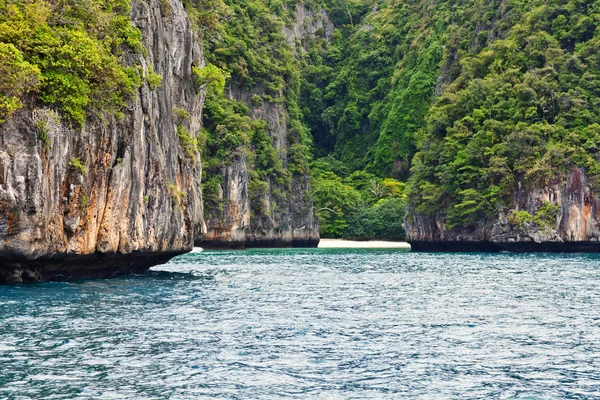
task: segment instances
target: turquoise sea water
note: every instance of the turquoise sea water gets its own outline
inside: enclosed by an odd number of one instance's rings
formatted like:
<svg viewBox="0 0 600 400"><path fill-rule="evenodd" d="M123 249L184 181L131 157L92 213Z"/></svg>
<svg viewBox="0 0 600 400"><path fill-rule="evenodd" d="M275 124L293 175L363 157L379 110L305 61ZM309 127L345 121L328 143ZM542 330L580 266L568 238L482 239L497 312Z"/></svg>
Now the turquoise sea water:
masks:
<svg viewBox="0 0 600 400"><path fill-rule="evenodd" d="M314 249L194 253L182 256L141 276L102 280L10 286L0 286L0 399L270 399L287 398L310 399L454 399L577 399L600 398L600 258L594 255L508 254L431 254L392 250L334 250Z"/></svg>

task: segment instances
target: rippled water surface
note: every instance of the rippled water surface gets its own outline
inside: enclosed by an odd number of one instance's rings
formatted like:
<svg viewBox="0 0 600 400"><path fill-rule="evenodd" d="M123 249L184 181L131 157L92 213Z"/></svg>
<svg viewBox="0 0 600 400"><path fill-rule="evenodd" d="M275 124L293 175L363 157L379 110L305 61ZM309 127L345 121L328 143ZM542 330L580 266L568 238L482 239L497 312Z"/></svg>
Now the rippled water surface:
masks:
<svg viewBox="0 0 600 400"><path fill-rule="evenodd" d="M504 254L428 254L386 250L330 250L317 249L190 253L141 276L104 280L12 286L0 286L0 399L97 399L186 399L203 398L272 399L285 397L307 399L421 398L426 399L466 398L573 399L600 398L600 258L592 255Z"/></svg>

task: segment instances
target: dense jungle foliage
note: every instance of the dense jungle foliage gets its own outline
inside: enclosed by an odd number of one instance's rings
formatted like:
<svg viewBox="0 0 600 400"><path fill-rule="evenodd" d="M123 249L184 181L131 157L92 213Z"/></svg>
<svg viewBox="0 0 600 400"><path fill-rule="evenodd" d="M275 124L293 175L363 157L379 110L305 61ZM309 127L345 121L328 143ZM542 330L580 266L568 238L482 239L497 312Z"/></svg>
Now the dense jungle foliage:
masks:
<svg viewBox="0 0 600 400"><path fill-rule="evenodd" d="M330 133L323 117L325 83L339 75L334 84L341 88L346 84L336 68L342 68L342 53L347 38L353 31L351 20L362 16L368 9L368 4L353 5L342 0L337 2L303 3L309 10L318 11L325 7L338 28L329 38L323 28L297 43L287 43L283 28L295 24L296 2L285 3L243 0L209 0L190 2L187 6L195 16L197 26L211 27L200 31L206 45L208 66L202 68L216 68L228 77L224 93L209 90L205 106L205 138L203 192L208 216L219 218L223 205L219 195L223 177L221 168L241 159L246 160L250 168L249 194L253 218L266 212L262 199L270 196L274 201L270 208L277 209L277 199L291 190L291 177L309 172L308 163L312 157L311 150L322 156L329 153L321 145ZM325 237L338 237L403 239L404 232L401 226L405 204L404 186L398 181L361 170L359 165L346 165L347 172L336 175L330 171L329 158L317 160L310 169L315 207L321 226L321 234ZM285 104L289 149L285 166L275 147L265 122L254 112L269 104ZM396 215L395 224L389 224L390 214ZM344 66L349 76L354 66ZM343 99L332 99L337 107ZM365 221L371 218L375 220L370 225ZM337 116L330 110L332 121ZM312 24L319 21L310 20L304 23ZM352 91L358 95L359 88Z"/></svg>
<svg viewBox="0 0 600 400"><path fill-rule="evenodd" d="M119 113L145 77L150 74L155 78L152 71L143 71L137 66L124 66L122 60L123 52L127 49L140 54L145 51L141 43L141 33L133 25L129 18L130 4L129 0L0 0L0 123L23 105L23 97L30 92L37 92L42 102L57 106L64 115L77 126L82 125L88 112L105 113Z"/></svg>
<svg viewBox="0 0 600 400"><path fill-rule="evenodd" d="M341 176L337 162L353 171L365 171L381 178L392 177L405 181L409 212L444 218L449 227L468 226L496 214L500 207L512 207L516 187L538 187L561 178L576 165L585 168L595 187L600 184L598 144L600 139L600 57L600 3L592 1L542 0L443 1L431 2L409 1L368 2L368 8L353 8L352 20L340 25L329 43L315 42L309 50L305 62L301 104L306 123L313 133L316 155L331 160L329 170ZM322 218L326 231L334 223L328 218ZM339 196L339 204L346 204L346 199Z"/></svg>
<svg viewBox="0 0 600 400"><path fill-rule="evenodd" d="M440 214L446 216L449 226L465 226L494 214L500 206L511 207L516 185L520 183L526 187L537 187L563 176L576 165L585 167L595 186L599 184L598 144L600 137L600 68L598 51L600 44L600 3L585 1L539 1L498 3L470 16L474 30L478 31L475 42L462 44L458 32L449 36L449 52L454 52L459 61L454 62L449 72L450 82L435 101L426 118L426 127L417 133L418 151L414 157L410 180L411 200L415 210L426 215Z"/></svg>

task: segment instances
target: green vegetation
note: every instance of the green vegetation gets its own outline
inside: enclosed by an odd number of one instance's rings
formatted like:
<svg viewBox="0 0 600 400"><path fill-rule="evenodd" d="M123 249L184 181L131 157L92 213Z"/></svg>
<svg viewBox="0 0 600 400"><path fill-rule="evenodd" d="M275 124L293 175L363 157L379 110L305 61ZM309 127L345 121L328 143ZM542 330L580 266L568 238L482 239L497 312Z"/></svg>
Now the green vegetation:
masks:
<svg viewBox="0 0 600 400"><path fill-rule="evenodd" d="M81 205L81 211L85 213L89 204L89 200L88 195L85 189L83 187L81 190L81 199L80 197Z"/></svg>
<svg viewBox="0 0 600 400"><path fill-rule="evenodd" d="M597 51L600 41L594 20L600 18L599 4L580 1L540 1L531 3L511 3L511 19L498 18L502 9L484 8L481 15L470 15L474 23L486 27L487 34L477 34L477 46L465 45L461 30L456 29L449 39L450 47L447 51L460 55L460 61L452 64L452 81L434 103L426 117L426 126L417 136L417 152L414 158L410 183L410 202L415 210L426 215L441 214L454 226L465 226L494 214L500 206L511 207L517 181L528 187L538 186L566 175L575 165L585 167L596 187L600 181L597 144L600 137L600 92L596 83L600 80L600 59ZM526 221L527 217L518 212L512 216L518 221Z"/></svg>
<svg viewBox="0 0 600 400"><path fill-rule="evenodd" d="M172 200L179 210L184 210L186 206L185 202L187 195L187 193L178 188L177 184L173 182L167 181L167 190Z"/></svg>
<svg viewBox="0 0 600 400"><path fill-rule="evenodd" d="M62 1L54 0L0 0L0 123L22 106L22 99L28 92L37 91L39 100L48 104L57 105L64 115L79 127L83 124L88 111L107 113L119 112L141 82L139 74L135 68L126 67L122 63L122 56L126 48L142 54L141 34L132 24L129 16L130 2L126 0L85 0ZM149 73L149 80L155 83L155 76Z"/></svg>
<svg viewBox="0 0 600 400"><path fill-rule="evenodd" d="M188 129L187 129L182 125L177 125L176 132L180 142L180 144L184 152L189 159L194 162L196 161L196 153L198 150L198 144L196 139L192 137Z"/></svg>
<svg viewBox="0 0 600 400"><path fill-rule="evenodd" d="M600 29L600 4L580 0L442 1L434 2L346 2L350 16L344 20L338 3L325 1L324 5L338 20L330 42L319 38L309 43L302 61L301 106L305 122L312 132L317 164L325 162L341 180L335 181L329 176L313 174L315 188L329 187L355 198L343 178L356 171L365 171L380 178L389 177L407 181L408 212L445 219L448 227L465 227L496 216L501 207L512 208L517 185L526 190L560 180L576 166L585 168L593 186L600 187L599 143L600 139ZM339 195L336 202L316 195L316 209L327 207L337 212L322 218L324 236L354 233L344 225L355 220L345 216L358 206ZM553 205L544 205L533 216L515 210L510 217L516 226L531 221L542 227L554 226Z"/></svg>
<svg viewBox="0 0 600 400"><path fill-rule="evenodd" d="M38 130L38 134L39 138L43 143L44 150L48 151L49 149L50 151L51 144L50 139L48 135L48 129L47 122L43 120L38 120L40 121L36 121L36 126Z"/></svg>
<svg viewBox="0 0 600 400"><path fill-rule="evenodd" d="M175 107L177 108L173 108L173 113L175 117L179 122L183 122L187 120L190 116L190 115L185 109Z"/></svg>
<svg viewBox="0 0 600 400"><path fill-rule="evenodd" d="M403 240L405 236L402 226L406 200L404 192L404 184L392 178L381 179L370 173L362 171L357 171L346 175L345 166L331 158L325 158L312 163L313 169L312 195L315 203L315 210L320 222L322 237L330 237L356 239L362 240L376 238L391 240Z"/></svg>
<svg viewBox="0 0 600 400"><path fill-rule="evenodd" d="M405 233L402 225L404 221L404 212L406 204L405 199L391 198L379 200L373 207L360 209L348 219L348 228L345 232L344 237L357 240L366 240L376 238L385 240L398 241L405 239Z"/></svg>
<svg viewBox="0 0 600 400"><path fill-rule="evenodd" d="M431 103L442 56L442 48L438 38L443 30L432 21L433 17L411 2L387 2L363 1L358 4L347 1L345 5L324 4L336 16L336 10L348 8L353 16L344 18L337 12L338 26L329 42L319 38L309 44L304 60L301 104L306 123L312 130L317 156L332 155L353 170L364 169L376 175L403 178L407 176L415 146L414 135L424 124L423 118Z"/></svg>
<svg viewBox="0 0 600 400"><path fill-rule="evenodd" d="M207 65L193 67L197 90L206 89L207 93L204 111L203 148L203 193L207 216L220 218L223 207L221 189L223 169L237 162L248 165L250 179L249 190L252 217L266 216L270 210L278 210L277 202L284 200L291 188L293 178L303 176L307 171L310 158L310 133L300 121L301 115L298 105L300 82L300 65L283 35L283 29L289 16L283 12L283 3L268 3L261 0L202 0L189 1L186 5L206 46ZM280 154L275 148L272 130L264 119L256 117L253 109L269 106L279 107L281 122L287 124L287 152ZM284 168L283 159L288 162Z"/></svg>
<svg viewBox="0 0 600 400"><path fill-rule="evenodd" d="M364 239L380 237L392 240L404 239L403 220L406 201L403 181L408 177L411 161L416 149L416 135L425 125L425 119L432 101L444 55L442 44L445 34L444 17L416 2L386 2L341 0L320 2L332 17L336 27L330 39L326 41L321 32L305 44L306 51L302 53L302 75L300 104L305 124L310 128L313 138L315 156L322 157L314 161L312 171L314 199L323 237L342 237ZM317 172L324 169L335 174L339 180ZM333 195L323 196L318 194L324 187ZM445 4L439 11L447 11ZM358 176L362 177L362 183L356 180Z"/></svg>
<svg viewBox="0 0 600 400"><path fill-rule="evenodd" d="M33 112L32 120L37 131L38 137L42 143L44 151L48 152L51 148L51 140L50 136L52 132L56 132L61 123L59 115L53 110L46 108L38 109Z"/></svg>
<svg viewBox="0 0 600 400"><path fill-rule="evenodd" d="M22 53L12 44L0 42L0 124L6 121L6 118L10 117L12 113L23 106L21 97L38 87L41 76L39 68L25 61Z"/></svg>
<svg viewBox="0 0 600 400"><path fill-rule="evenodd" d="M315 206L321 225L322 237L342 237L364 239L380 237L392 240L404 239L403 221L406 202L403 183L395 179L406 179L416 147L416 134L425 124L424 118L430 106L443 57L441 42L444 30L436 15L411 2L325 1L322 5L330 12L336 27L329 41L319 35L307 44L302 60L302 76L300 105L305 123L312 131L315 154L321 158L313 162L313 187ZM336 180L317 171L325 169L341 178ZM318 193L323 188L336 195L323 196ZM362 182L356 181L358 176L362 177Z"/></svg>
<svg viewBox="0 0 600 400"><path fill-rule="evenodd" d="M87 173L87 168L84 162L83 163L79 157L78 157L69 161L67 164L69 167L79 172L84 175L88 174Z"/></svg>
<svg viewBox="0 0 600 400"><path fill-rule="evenodd" d="M144 78L150 90L154 90L162 85L162 76L158 74L154 73L154 70L152 65L148 65L148 69L144 74Z"/></svg>
<svg viewBox="0 0 600 400"><path fill-rule="evenodd" d="M546 230L552 229L556 227L556 222L559 206L550 202L545 202L537 211L534 216L526 211L519 211L513 210L508 217L509 222L514 225L518 225L522 230L527 222L531 222Z"/></svg>
<svg viewBox="0 0 600 400"><path fill-rule="evenodd" d="M331 172L326 172L318 178L320 179L315 179L312 186L312 193L316 209L315 211L320 221L322 234L326 237L342 237L348 227L346 216L357 210L360 200L360 193L352 187L343 183L341 178Z"/></svg>
<svg viewBox="0 0 600 400"><path fill-rule="evenodd" d="M192 71L196 79L196 86L197 90L202 90L208 88L212 89L214 92L219 93L223 92L225 86L225 82L229 75L219 68L211 64L209 64L203 67L192 67Z"/></svg>

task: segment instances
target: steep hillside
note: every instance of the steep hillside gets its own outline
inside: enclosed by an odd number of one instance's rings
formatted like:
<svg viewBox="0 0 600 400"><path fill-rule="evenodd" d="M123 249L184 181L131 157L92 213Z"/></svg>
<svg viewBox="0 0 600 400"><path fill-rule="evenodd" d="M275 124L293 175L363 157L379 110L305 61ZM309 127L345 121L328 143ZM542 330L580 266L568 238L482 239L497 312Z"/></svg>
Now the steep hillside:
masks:
<svg viewBox="0 0 600 400"><path fill-rule="evenodd" d="M199 244L205 247L315 246L320 233L333 237L409 239L416 249L499 249L595 250L600 234L599 222L600 60L600 6L594 2L548 0L428 1L317 0L281 3L258 0L116 1L0 0L0 281L57 279L139 271Z"/></svg>
<svg viewBox="0 0 600 400"><path fill-rule="evenodd" d="M24 0L16 2L0 2L0 237L0 281L33 281L137 272L191 249L195 241L206 247L280 246L315 246L318 242L318 223L313 213L307 164L310 157L310 136L301 122L297 102L300 84L296 42L314 36L319 29L332 30L323 9L313 12L300 5L269 8L263 3L170 0L157 2Z"/></svg>
<svg viewBox="0 0 600 400"><path fill-rule="evenodd" d="M312 128L317 154L328 164L325 168L341 177L360 169L377 176L372 181L381 183L381 177L392 177L407 181L407 237L419 248L431 242L457 242L457 248L468 248L459 242L573 242L597 241L600 215L596 207L598 179L598 75L599 5L590 1L439 1L431 2L398 1L347 3L348 18L334 31L332 44L320 47L319 70L309 65L306 84L301 103L307 124ZM331 218L320 216L325 226L331 226ZM345 204L340 196L330 204ZM345 208L351 214L362 206ZM577 249L564 244L555 249ZM350 171L340 171L338 161Z"/></svg>
<svg viewBox="0 0 600 400"><path fill-rule="evenodd" d="M598 161L600 91L597 82L600 75L598 52L600 11L599 5L592 2L562 1L540 2L505 2L482 6L480 14L470 17L477 33L468 44L461 42L460 31L450 36L444 68L446 82L426 118L426 127L418 135L417 153L411 170L409 210L407 228L410 239L415 241L498 242L576 242L599 241L598 221L600 216L597 206L600 165ZM557 250L578 250L578 245L566 244L554 246Z"/></svg>
<svg viewBox="0 0 600 400"><path fill-rule="evenodd" d="M300 5L289 9L280 5L271 7L260 1L228 0L221 4L223 16L219 25L205 35L207 61L228 77L223 92L209 90L204 115L206 143L203 162L205 169L203 188L207 233L197 240L197 244L205 248L236 247L316 246L318 242L318 224L314 214L309 189L308 163L311 142L308 132L301 122L297 103L300 84L300 72L296 45L305 38L309 38L329 24L327 14L320 10L313 12Z"/></svg>

